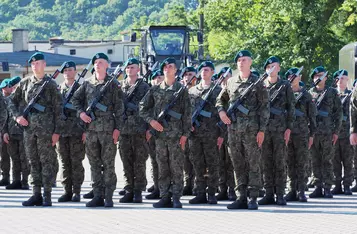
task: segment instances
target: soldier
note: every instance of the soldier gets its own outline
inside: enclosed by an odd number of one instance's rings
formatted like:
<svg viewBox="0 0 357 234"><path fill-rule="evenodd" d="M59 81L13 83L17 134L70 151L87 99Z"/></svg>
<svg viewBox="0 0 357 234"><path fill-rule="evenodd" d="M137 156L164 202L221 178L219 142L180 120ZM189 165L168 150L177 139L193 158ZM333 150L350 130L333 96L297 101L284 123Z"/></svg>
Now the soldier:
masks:
<svg viewBox="0 0 357 234"><path fill-rule="evenodd" d="M236 196L234 188L235 188L234 173L233 165L228 153L228 147L227 142L228 134L226 131L224 134L224 140L222 146L219 150L219 157L220 155L219 162L219 192L216 197L218 201L222 200L226 200L235 201L237 197ZM232 72L230 72L226 78L221 84L222 88L225 88L227 84L228 79L232 77ZM225 73L227 71L228 67L223 67L217 75L219 77Z"/></svg>
<svg viewBox="0 0 357 234"><path fill-rule="evenodd" d="M287 147L289 140L295 117L295 98L289 82L283 79L278 75L280 70L280 61L276 56L272 56L267 59L264 65L264 69L268 71L274 66L275 68L266 81L267 86L270 94L270 117L264 141L262 150L263 172L264 186L266 193L264 197L259 202L260 205L267 205L271 204L286 205L286 201L284 197L286 182L286 167ZM274 101L272 98L277 92L279 92ZM274 189L276 196L276 202L274 196Z"/></svg>
<svg viewBox="0 0 357 234"><path fill-rule="evenodd" d="M335 78L343 74L339 80L337 84L338 85L337 90L339 93L342 105L343 115L342 125L340 130L338 139L335 146L335 152L333 160L333 168L335 179L335 186L331 193L334 194L339 194L352 195L351 187L353 180L353 149L350 143L349 138L349 129L350 125L349 110L350 96L351 90L347 90L348 76L348 71L341 69L343 70L336 71L333 76ZM343 180L344 190L342 191L341 183ZM342 175L342 164L343 166L343 178Z"/></svg>
<svg viewBox="0 0 357 234"><path fill-rule="evenodd" d="M55 180L57 160L57 156L55 150L55 146L59 139L60 134L62 130L62 124L60 118L62 99L55 81L51 80L44 90L37 104L45 107L41 111L34 108L26 119L22 116L22 110L32 99L44 82L50 78L45 73L46 62L43 53L37 52L31 56L28 62L31 66L34 75L26 78L21 81L19 86L9 100L9 108L17 123L24 127L24 146L26 155L30 163L33 188L33 195L26 201L21 204L24 206L52 206L51 197L52 185ZM43 198L41 194L41 184L44 188Z"/></svg>
<svg viewBox="0 0 357 234"><path fill-rule="evenodd" d="M144 192L147 184L146 173L146 162L148 158L148 146L145 137L146 137L145 133L148 127L145 121L139 116L138 105L141 100L149 89L149 85L138 78L138 72L140 71L138 59L130 58L125 62L125 72L127 77L123 82L121 87L124 94L127 96L131 93L133 93L131 99L125 101L126 111L123 115L124 117L124 122L119 140L119 149L121 160L122 160L124 173L126 194L118 201L121 203L142 203L142 190Z"/></svg>
<svg viewBox="0 0 357 234"><path fill-rule="evenodd" d="M314 102L321 101L321 106L317 106L317 129L311 149L312 163L313 179L313 183L315 186L315 190L308 196L311 198L325 197L326 198L333 198L331 191L331 187L333 183L333 167L332 163L333 155L333 147L337 142L342 120L342 109L341 102L336 89L331 87L325 88L325 84L327 77L325 77L317 86L310 89L309 91L312 96ZM311 79L315 81L321 77L326 71L324 67L320 66L314 69L310 75ZM325 94L324 98L321 100L321 97L324 92ZM324 186L324 194L322 189Z"/></svg>
<svg viewBox="0 0 357 234"><path fill-rule="evenodd" d="M352 95L350 99L350 107L349 111L350 117L350 144L353 145L354 151L354 176L357 182L357 137L357 89L354 88L352 92ZM357 192L357 183L351 190L353 192ZM354 85L356 85L356 79L354 82Z"/></svg>
<svg viewBox="0 0 357 234"><path fill-rule="evenodd" d="M164 76L162 72L158 69L154 71L153 72L150 78L150 85L153 86L159 85L164 79Z"/></svg>
<svg viewBox="0 0 357 234"><path fill-rule="evenodd" d="M313 140L316 130L316 107L312 100L311 95L307 92L305 88L301 88L305 85L301 81L301 75L299 75L292 81L291 86L296 97L302 96L297 100L295 113L296 117L292 130L288 146L288 156L287 161L288 171L288 175L290 183L289 188L289 192L285 197L285 201L294 201L307 202L307 199L305 195L305 191L307 179L307 165L309 154L309 150L313 144ZM298 68L290 68L285 74L285 78L289 80L298 72Z"/></svg>
<svg viewBox="0 0 357 234"><path fill-rule="evenodd" d="M8 115L8 114L4 98L0 92L0 129L0 133L5 125Z"/></svg>
<svg viewBox="0 0 357 234"><path fill-rule="evenodd" d="M80 193L82 184L84 180L84 169L82 162L85 156L84 146L85 136L83 129L83 126L80 126L80 120L76 115L76 111L69 101L69 105L63 108L63 113L62 117L64 120L64 127L57 145L57 150L61 163L61 167L63 176L62 183L64 190L64 194L58 198L58 202L66 202L71 201L76 202L80 202ZM65 66L61 72L65 80L60 86L60 90L63 98L66 96L75 81L76 73L76 64L72 61L67 61Z"/></svg>
<svg viewBox="0 0 357 234"><path fill-rule="evenodd" d="M156 120L158 116L171 101L174 93L184 86L176 80L175 76L177 71L175 58L167 58L161 63L160 68L164 73L165 79L160 85L152 87L144 97L140 103L140 116L156 130L156 154L159 171L159 184L161 200L153 205L154 208L162 208L166 207L183 208L180 199L183 189L183 171L184 155L183 151L185 148L187 138L190 134L191 122L190 102L187 90L184 90L182 94L171 110L180 114L181 119L172 118L167 122L167 126L164 127ZM173 204L171 203L170 190L173 197Z"/></svg>
<svg viewBox="0 0 357 234"><path fill-rule="evenodd" d="M88 116L86 109L97 96L101 89L111 78L106 72L109 66L107 54L102 53L98 53L92 57L92 63L95 69L95 73L79 87L72 98L72 102L82 120L87 124L86 128L85 151L91 166L91 172L93 179L93 186L94 198L85 205L88 207L99 207L97 206L113 207L113 193L116 187L117 178L115 172L116 142L117 144L122 125L123 101L123 96L122 92L115 82L111 82L100 100L100 104L106 107L99 110L97 106L93 111L93 116ZM102 195L105 195L105 203ZM102 172L102 164L104 168Z"/></svg>
<svg viewBox="0 0 357 234"><path fill-rule="evenodd" d="M221 90L220 86L216 88L210 96L203 110L211 113L211 117L199 117L200 126L195 125L192 134L189 139L190 157L196 176L195 178L196 190L197 194L193 199L189 200L189 204L202 204L206 203L211 204L217 204L217 200L215 196L218 187L219 171L219 164L218 151L216 147L211 147L216 144L221 147L224 139L220 135L219 129L216 125L219 120L219 116L215 107L217 97ZM201 83L189 89L189 94L193 113L207 93L214 85L211 79L215 71L214 65L211 61L202 62L198 69L202 78ZM207 174L207 181L206 183L205 174ZM206 192L206 186L207 188L208 198Z"/></svg>
<svg viewBox="0 0 357 234"><path fill-rule="evenodd" d="M228 152L231 158L236 176L236 180L237 200L226 207L229 209L249 209L253 210L258 209L257 199L261 185L260 162L261 154L260 149L264 140L264 136L269 117L268 93L263 83L259 83L248 95L244 100L242 105L250 111L244 113L236 110L236 121L232 122L227 115L225 110L230 104L234 103L243 91L250 85L260 78L251 73L250 68L252 64L252 55L248 50L243 50L238 52L234 59L237 64L239 72L237 76L230 78L227 82L227 86L223 88L217 99L216 107L218 108L219 115L224 124L228 124ZM249 204L247 201L247 194L249 188L250 198Z"/></svg>

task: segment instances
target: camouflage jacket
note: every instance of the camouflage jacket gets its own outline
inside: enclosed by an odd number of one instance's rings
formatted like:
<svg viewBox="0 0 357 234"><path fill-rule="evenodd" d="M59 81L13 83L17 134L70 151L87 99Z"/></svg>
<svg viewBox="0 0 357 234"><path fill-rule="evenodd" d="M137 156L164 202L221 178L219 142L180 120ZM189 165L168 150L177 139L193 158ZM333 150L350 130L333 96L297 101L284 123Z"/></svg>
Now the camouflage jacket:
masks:
<svg viewBox="0 0 357 234"><path fill-rule="evenodd" d="M26 132L34 133L40 135L51 135L55 133L61 134L63 127L63 123L60 118L61 109L62 103L62 99L56 83L53 79L47 86L39 99L38 104L45 107L44 113L35 109L32 110L27 119L29 125L25 129ZM21 81L19 85L16 89L14 93L10 97L9 106L8 106L14 118L21 116L23 111L28 104L34 96L38 90L44 82L45 78L50 78L46 75L42 80L38 80L35 76L31 76L26 78Z"/></svg>
<svg viewBox="0 0 357 234"><path fill-rule="evenodd" d="M139 103L141 100L145 95L149 89L149 85L145 82L141 82L140 86L137 88L130 102L132 104L138 109L134 110L131 110L127 108L126 114L127 118L124 122L121 134L128 134L145 133L148 127L146 122L139 116ZM128 81L128 79L125 79L121 87L124 94L126 95L130 92L131 92L134 85L131 86Z"/></svg>
<svg viewBox="0 0 357 234"><path fill-rule="evenodd" d="M64 122L64 127L61 136L65 137L72 136L81 136L83 133L84 128L83 123L80 119L78 115L76 110L71 109L63 107L63 111L65 114L67 118ZM68 87L64 81L59 87L60 87L60 91L62 95L63 100L70 88L69 85ZM71 99L69 103L70 104L72 104Z"/></svg>
<svg viewBox="0 0 357 234"><path fill-rule="evenodd" d="M357 133L357 89L354 89L349 103L350 103L350 113L349 111L350 117L350 133Z"/></svg>
<svg viewBox="0 0 357 234"><path fill-rule="evenodd" d="M228 126L230 128L237 131L242 132L251 131L256 132L260 131L265 133L268 122L270 113L269 112L269 99L267 90L263 83L260 83L248 94L242 104L246 108L250 111L247 115L237 110L236 113L237 121ZM249 78L247 80L239 78L239 75L231 78L227 81L227 85L223 88L217 98L216 106L219 112L226 109L230 105L234 103L240 95L248 86L257 81L260 78L251 73Z"/></svg>
<svg viewBox="0 0 357 234"><path fill-rule="evenodd" d="M337 90L334 88L329 87L326 95L322 101L320 108L321 109L317 109L317 129L316 134L338 134L341 128L342 120L342 107L340 98L339 98ZM312 97L313 102L317 103L316 102L324 90L318 91L316 87L312 87L309 91ZM320 110L327 114L327 116L322 116Z"/></svg>
<svg viewBox="0 0 357 234"><path fill-rule="evenodd" d="M16 135L21 136L23 135L23 131L17 124L14 117L11 112L12 111L8 111L8 117L5 125L4 126L3 133L7 133L10 135ZM7 97L5 97L5 103L7 106L8 108L10 96Z"/></svg>
<svg viewBox="0 0 357 234"><path fill-rule="evenodd" d="M344 138L349 137L350 119L349 109L350 103L350 98L348 98L348 94L352 93L351 92L351 90L346 89L344 93L340 94L341 104L343 100L344 102L342 106L343 115L341 129L339 133L339 138Z"/></svg>
<svg viewBox="0 0 357 234"><path fill-rule="evenodd" d="M122 119L122 114L124 110L123 98L123 94L121 90L114 81L112 83L103 96L99 103L107 107L107 111L104 112L96 108L94 110L95 119L87 125L86 130L90 131L103 132L101 131L111 132L115 129L121 131L123 122ZM85 80L81 86L77 89L72 98L72 102L74 106L77 110L78 115L86 110L86 109L99 92L100 88L104 86L104 85L111 77L107 75L103 83L99 83L95 75L92 75L91 77Z"/></svg>
<svg viewBox="0 0 357 234"><path fill-rule="evenodd" d="M288 129L292 130L295 119L295 98L289 81L278 78L277 83L271 84L267 79L265 84L268 84L268 88L270 97L270 117L268 125L268 131L277 131L282 132ZM274 92L280 89L282 88L278 95L273 103L271 99Z"/></svg>
<svg viewBox="0 0 357 234"><path fill-rule="evenodd" d="M160 85L154 86L148 91L144 97L140 102L139 107L139 113L142 118L148 123L152 120L156 120L161 111L164 111L165 107L170 103L173 98L173 94L179 90L179 89L184 86L177 81L171 86L168 86L164 80ZM182 118L178 119L170 117L167 127L163 126L164 127L164 131L160 133L157 133L157 137L161 138L170 137L179 137L183 136L189 137L191 128L191 107L187 89L183 93L180 97L172 109L174 111L180 114Z"/></svg>
<svg viewBox="0 0 357 234"><path fill-rule="evenodd" d="M0 93L0 133L3 128L4 128L6 121L8 117L8 115L5 101L3 96L1 92Z"/></svg>
<svg viewBox="0 0 357 234"><path fill-rule="evenodd" d="M297 102L295 107L296 109L296 119L293 125L292 134L304 134L309 133L309 136L312 137L315 135L316 129L316 106L312 100L311 94L310 93L306 91L303 95ZM300 95L302 91L299 91L294 93L296 97Z"/></svg>
<svg viewBox="0 0 357 234"><path fill-rule="evenodd" d="M217 109L215 108L217 96L218 96L222 88L218 86L216 88L210 96L203 110L211 113L211 119L203 116L199 116L197 120L198 120L201 126L195 126L195 130L192 134L193 136L205 138L209 137L213 137L215 138L219 136L220 132L219 127L216 126L217 122L220 120ZM210 86L206 90L203 86L201 81L201 83L193 87L188 90L192 108L192 113L194 113L195 109L198 107L204 96L215 84L212 82Z"/></svg>

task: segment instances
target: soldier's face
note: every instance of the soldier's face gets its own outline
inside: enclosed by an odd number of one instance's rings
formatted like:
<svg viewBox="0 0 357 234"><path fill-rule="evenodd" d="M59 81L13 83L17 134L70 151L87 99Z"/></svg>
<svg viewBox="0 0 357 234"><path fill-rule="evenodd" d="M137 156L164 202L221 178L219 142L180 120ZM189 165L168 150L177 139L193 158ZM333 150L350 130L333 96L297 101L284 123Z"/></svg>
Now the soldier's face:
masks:
<svg viewBox="0 0 357 234"><path fill-rule="evenodd" d="M243 56L243 57L238 58L237 63L237 67L239 71L245 71L250 70L250 68L252 64L252 60L251 58L247 56Z"/></svg>
<svg viewBox="0 0 357 234"><path fill-rule="evenodd" d="M164 79L164 76L156 76L154 80L151 81L152 86L153 85L157 85L161 83Z"/></svg>
<svg viewBox="0 0 357 234"><path fill-rule="evenodd" d="M70 68L65 68L63 71L63 75L66 80L69 79L74 79L76 75L76 71L74 67L68 67Z"/></svg>
<svg viewBox="0 0 357 234"><path fill-rule="evenodd" d="M105 71L106 73L106 71L109 66L108 62L106 61L108 60L103 59L99 58L101 59L96 59L94 63L94 68L96 72L101 72Z"/></svg>
<svg viewBox="0 0 357 234"><path fill-rule="evenodd" d="M292 85L292 86L297 87L298 86L300 81L301 81L301 76L300 75L298 76L293 80ZM290 80L291 79L293 75L289 75L288 79Z"/></svg>
<svg viewBox="0 0 357 234"><path fill-rule="evenodd" d="M267 65L265 70L266 70L267 73L272 67L275 67L274 71L272 72L270 76L272 77L276 77L280 71L280 64L276 62L274 63L272 63Z"/></svg>
<svg viewBox="0 0 357 234"><path fill-rule="evenodd" d="M185 74L183 78L183 80L185 84L190 80L191 80L192 77L196 76L196 73L194 72L185 72Z"/></svg>
<svg viewBox="0 0 357 234"><path fill-rule="evenodd" d="M36 61L32 61L31 64L32 71L35 73L44 72L46 66L46 62L43 60L38 60Z"/></svg>
<svg viewBox="0 0 357 234"><path fill-rule="evenodd" d="M5 94L11 94L13 89L11 88L13 87L9 88L11 87L6 87L2 89Z"/></svg>
<svg viewBox="0 0 357 234"><path fill-rule="evenodd" d="M174 77L176 75L177 69L175 64L168 64L164 66L163 70L165 77Z"/></svg>
<svg viewBox="0 0 357 234"><path fill-rule="evenodd" d="M320 78L320 77L324 75L324 72L320 72L320 73L315 74L313 77L314 82ZM319 84L324 85L327 79L327 75L322 81L321 80Z"/></svg>
<svg viewBox="0 0 357 234"><path fill-rule="evenodd" d="M139 65L135 64L131 64L133 65L128 65L125 69L126 74L130 77L132 77L137 76L137 75L140 70Z"/></svg>
<svg viewBox="0 0 357 234"><path fill-rule="evenodd" d="M348 76L344 76L346 75L343 76L339 79L338 84L339 87L346 88L347 86L348 80Z"/></svg>
<svg viewBox="0 0 357 234"><path fill-rule="evenodd" d="M203 67L201 70L201 76L203 80L207 81L211 80L211 78L214 74L214 70L212 68L208 67Z"/></svg>

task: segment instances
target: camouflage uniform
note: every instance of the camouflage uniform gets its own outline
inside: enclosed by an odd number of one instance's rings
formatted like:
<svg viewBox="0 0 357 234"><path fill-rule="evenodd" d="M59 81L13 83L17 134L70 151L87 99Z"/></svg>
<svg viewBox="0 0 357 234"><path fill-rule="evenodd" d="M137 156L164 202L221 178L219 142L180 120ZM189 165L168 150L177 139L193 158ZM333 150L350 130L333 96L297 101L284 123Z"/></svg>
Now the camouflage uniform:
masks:
<svg viewBox="0 0 357 234"><path fill-rule="evenodd" d="M52 144L52 135L55 133L60 134L62 130L62 123L60 119L62 100L59 90L58 91L56 81L51 80L49 84L45 89L38 102L41 105L45 107L44 113L34 109L29 115L28 118L29 125L24 128L24 144L26 156L30 161L33 190L34 194L38 194L41 193L41 184L44 188L44 193L47 197L52 190L52 185L55 180L56 172L58 163L55 148ZM44 81L50 77L45 76L42 80L38 80L35 76L31 76L22 80L10 99L9 107L14 117L21 116L23 110L44 82Z"/></svg>
<svg viewBox="0 0 357 234"><path fill-rule="evenodd" d="M296 120L292 126L290 139L288 145L288 158L287 162L288 170L288 176L290 181L289 188L290 191L304 191L305 189L308 178L307 170L308 164L309 152L308 147L309 137L314 137L316 130L316 105L312 101L311 95L306 91L296 104L296 108L298 113L304 113L296 116ZM297 96L302 93L299 91L294 94Z"/></svg>
<svg viewBox="0 0 357 234"><path fill-rule="evenodd" d="M0 92L0 133L1 131L5 125L8 115L5 101L3 96Z"/></svg>
<svg viewBox="0 0 357 234"><path fill-rule="evenodd" d="M93 187L94 196L98 198L102 198L105 192L105 198L111 200L116 187L117 179L115 171L115 159L117 148L113 141L113 133L114 129L121 130L122 123L123 103L123 96L122 92L113 81L99 102L107 107L107 111L103 112L98 109L94 109L95 119L86 126L86 138L85 151L91 166L91 172L93 179L92 187ZM77 111L78 114L85 112L86 108L95 97L101 88L112 77L106 76L106 77L103 83L101 83L97 80L96 75L92 75L78 88L72 98L72 102ZM102 173L102 164L105 170ZM102 190L105 186L105 191Z"/></svg>
<svg viewBox="0 0 357 234"><path fill-rule="evenodd" d="M314 142L311 149L312 162L313 178L313 183L315 186L320 188L324 186L326 189L330 189L333 183L333 169L332 160L334 155L333 150L332 137L333 133L338 135L341 127L342 117L342 111L341 102L336 89L329 87L326 95L322 102L320 110L328 113L328 117L324 117L319 114L319 110L317 110L317 130L314 138ZM320 91L315 88L313 88L309 91L312 96L314 103L324 91L322 90Z"/></svg>
<svg viewBox="0 0 357 234"><path fill-rule="evenodd" d="M10 166L11 168L10 161L10 156L8 152L8 146L3 140L3 136L4 135L0 134L1 139L0 140L1 155L0 162L0 166L2 178L2 181L7 181L7 183L10 179Z"/></svg>
<svg viewBox="0 0 357 234"><path fill-rule="evenodd" d="M181 136L190 136L191 120L190 101L186 89L172 109L175 112L182 114L181 119L171 118L168 122L168 126L164 128L164 132L156 132L156 158L159 170L159 183L160 195L162 198L166 198L170 196L169 192L171 192L174 198L178 198L182 196L183 184L183 175L184 153L179 143ZM148 124L152 120L156 119L160 113L173 98L173 94L181 88L183 85L176 81L172 86L168 86L164 81L159 85L151 88L140 102L140 115Z"/></svg>
<svg viewBox="0 0 357 234"><path fill-rule="evenodd" d="M275 186L275 191L278 198L284 195L285 191L287 175L286 170L287 149L284 138L284 132L288 129L292 130L295 117L295 98L290 83L286 80L284 80L279 77L276 83L272 84L267 81L269 85L268 89L271 96L279 87L284 87L276 99L274 103L270 103L270 117L265 136L262 149L263 175L264 183L264 187L266 190L266 195L271 197L274 193L274 188ZM274 115L274 108L283 112L279 115L276 111Z"/></svg>
<svg viewBox="0 0 357 234"><path fill-rule="evenodd" d="M229 135L225 134L224 141L220 149L219 150L220 159L219 160L219 187L220 191L227 191L228 188L233 188L233 190L235 186L234 171L234 170L231 158L229 157L228 148L228 144L227 140L228 136Z"/></svg>
<svg viewBox="0 0 357 234"><path fill-rule="evenodd" d="M350 105L349 109L350 119L350 133L357 133L357 89L354 89L354 90L350 99ZM357 182L357 146L353 146L353 151L354 157L353 155L354 163L354 178ZM357 183L352 189L353 193L357 191Z"/></svg>
<svg viewBox="0 0 357 234"><path fill-rule="evenodd" d="M243 104L249 111L248 115L244 114L239 111L236 112L237 121L228 126L228 152L231 158L236 177L236 187L238 199L243 200L247 200L247 189L249 189L250 196L256 198L258 197L259 190L261 187L261 173L260 169L261 151L256 142L256 138L258 131L265 132L269 117L268 93L263 84L259 84L257 87L255 87L245 100ZM248 79L246 80L238 76L230 78L227 82L227 86L222 90L217 98L217 105L218 111L224 110L224 107L235 102L241 93L250 85L258 80L260 78L251 73Z"/></svg>
<svg viewBox="0 0 357 234"><path fill-rule="evenodd" d="M64 108L64 113L67 118L64 122L64 126L63 131L57 144L57 150L61 163L62 177L62 183L64 190L66 194L80 194L82 184L84 180L84 168L82 162L85 156L85 149L83 141L82 143L83 126L80 126L80 120L76 114L76 111L68 108ZM63 95L63 99L70 88L63 82L60 86L62 97Z"/></svg>
<svg viewBox="0 0 357 234"><path fill-rule="evenodd" d="M210 96L205 106L204 110L212 114L211 118L200 116L198 120L201 126L196 126L194 131L189 139L190 155L190 161L192 162L196 177L195 180L197 194L206 194L206 187L208 187L207 191L209 195L214 195L218 188L219 170L219 162L217 145L217 139L220 133L219 129L216 125L219 120L219 116L215 107L216 99L221 90L220 86L216 88ZM215 84L211 83L210 87L206 88L201 83L189 89L189 96L191 101L192 113L196 109L206 94ZM205 174L207 174L207 184L205 178Z"/></svg>
<svg viewBox="0 0 357 234"><path fill-rule="evenodd" d="M146 141L145 134L147 127L146 123L139 115L138 109L136 110L127 110L126 113L127 118L124 122L119 141L119 149L120 155L123 165L125 184L124 189L130 193L131 193L135 190L140 192L145 190L147 184L146 173L146 161L148 158L148 145ZM136 106L137 106L149 89L149 84L142 82L136 90L130 102ZM122 86L122 90L125 95L132 91L133 87L129 84L128 79L124 79Z"/></svg>
<svg viewBox="0 0 357 234"><path fill-rule="evenodd" d="M190 154L190 147L186 147L184 151L184 181L185 189L187 186L187 189L191 189L191 191L187 191L188 195L191 194L192 194L192 190L194 186L195 174L194 167L190 159L191 158Z"/></svg>
<svg viewBox="0 0 357 234"><path fill-rule="evenodd" d="M153 178L154 185L154 189L158 189L158 166L156 158L156 154L155 147L156 147L155 138L153 137L151 137L148 143L149 149L149 154L151 162L152 180Z"/></svg>

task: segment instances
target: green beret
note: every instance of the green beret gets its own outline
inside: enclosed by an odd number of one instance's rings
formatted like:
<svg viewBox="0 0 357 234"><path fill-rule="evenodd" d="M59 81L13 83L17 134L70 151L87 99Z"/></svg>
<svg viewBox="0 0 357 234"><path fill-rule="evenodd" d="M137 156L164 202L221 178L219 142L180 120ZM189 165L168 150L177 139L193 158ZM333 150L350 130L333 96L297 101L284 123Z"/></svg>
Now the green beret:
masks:
<svg viewBox="0 0 357 234"><path fill-rule="evenodd" d="M163 72L164 66L171 64L176 64L176 60L174 58L170 57L168 58L167 58L160 64L160 68L161 72Z"/></svg>
<svg viewBox="0 0 357 234"><path fill-rule="evenodd" d="M5 87L10 87L9 84L11 80L10 78L7 78L3 80L0 85L0 89L7 88Z"/></svg>
<svg viewBox="0 0 357 234"><path fill-rule="evenodd" d="M185 67L183 70L183 74L182 75L184 76L186 72L193 72L197 73L196 69L192 66L188 66L190 67Z"/></svg>
<svg viewBox="0 0 357 234"><path fill-rule="evenodd" d="M107 55L103 53L98 53L94 55L92 59L92 65L94 65L95 60L100 59L106 59L104 60L109 61L109 59Z"/></svg>
<svg viewBox="0 0 357 234"><path fill-rule="evenodd" d="M152 75L150 76L150 80L154 80L155 78L159 76L163 76L163 75L162 71L161 71L157 69L158 70L153 71Z"/></svg>
<svg viewBox="0 0 357 234"><path fill-rule="evenodd" d="M138 60L135 58L129 58L125 63L124 67L126 68L128 65L132 65L135 64L139 65L140 64L139 60Z"/></svg>
<svg viewBox="0 0 357 234"><path fill-rule="evenodd" d="M28 63L31 64L31 62L41 60L45 60L44 54L40 52L37 52L35 53L29 58Z"/></svg>
<svg viewBox="0 0 357 234"><path fill-rule="evenodd" d="M228 67L223 67L218 74L218 78L219 77L224 74L226 73L226 71L230 68ZM232 76L232 70L231 68L230 73Z"/></svg>
<svg viewBox="0 0 357 234"><path fill-rule="evenodd" d="M212 81L216 81L219 77L219 75L218 74L214 74L211 78Z"/></svg>
<svg viewBox="0 0 357 234"><path fill-rule="evenodd" d="M266 60L266 61L264 65L264 69L266 69L266 67L270 64L275 63L279 63L280 65L280 61L276 56L272 56L270 57Z"/></svg>
<svg viewBox="0 0 357 234"><path fill-rule="evenodd" d="M285 77L287 80L289 76L297 73L299 69L295 67L291 68L285 73Z"/></svg>
<svg viewBox="0 0 357 234"><path fill-rule="evenodd" d="M343 73L343 76L348 76L348 74L347 70L342 69L337 71L333 74L333 78L339 77L338 76L342 73Z"/></svg>
<svg viewBox="0 0 357 234"><path fill-rule="evenodd" d="M12 77L9 82L9 87L12 87L19 83L21 80L22 79L18 76L14 76L16 77Z"/></svg>
<svg viewBox="0 0 357 234"><path fill-rule="evenodd" d="M319 66L314 69L312 71L310 75L311 78L315 77L313 76L315 75L322 72L326 72L326 70L323 66Z"/></svg>
<svg viewBox="0 0 357 234"><path fill-rule="evenodd" d="M252 58L252 55L250 51L246 50L242 50L238 52L234 58L234 60L236 63L238 59L242 57L248 57Z"/></svg>
<svg viewBox="0 0 357 234"><path fill-rule="evenodd" d="M202 62L199 66L197 70L199 71L204 67L209 67L213 70L215 70L215 68L214 64L210 61L206 61Z"/></svg>
<svg viewBox="0 0 357 234"><path fill-rule="evenodd" d="M72 61L67 61L66 60L65 65L61 71L59 72L63 73L64 69L72 67L74 67L75 71L76 69L76 64Z"/></svg>

